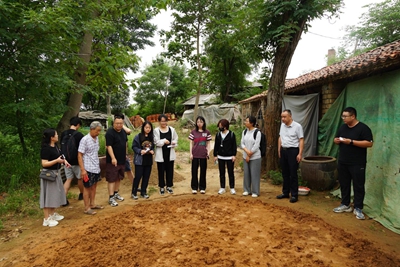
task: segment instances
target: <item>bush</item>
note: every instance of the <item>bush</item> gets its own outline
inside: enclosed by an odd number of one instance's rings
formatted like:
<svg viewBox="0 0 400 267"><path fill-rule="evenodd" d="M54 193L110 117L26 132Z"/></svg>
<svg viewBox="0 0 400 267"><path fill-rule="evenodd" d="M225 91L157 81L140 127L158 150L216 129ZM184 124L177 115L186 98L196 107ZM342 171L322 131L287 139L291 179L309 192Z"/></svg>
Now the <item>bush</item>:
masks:
<svg viewBox="0 0 400 267"><path fill-rule="evenodd" d="M40 187L38 182L35 186L23 186L22 188L15 190L9 190L9 194L3 194L6 196L1 200L0 211L0 216L3 221L10 215L15 218L15 216L20 217L39 217L42 213L39 207ZM37 177L38 181L40 179Z"/></svg>
<svg viewBox="0 0 400 267"><path fill-rule="evenodd" d="M298 175L298 182L299 186L307 186L307 181L304 181L301 174L301 170L299 168L297 173Z"/></svg>
<svg viewBox="0 0 400 267"><path fill-rule="evenodd" d="M282 175L280 171L270 171L267 173L267 177L271 179L271 183L275 185L280 185L284 182L283 181ZM305 186L307 185L307 181L304 181L302 178L300 170L300 168L297 173L298 173L298 185L301 186Z"/></svg>
<svg viewBox="0 0 400 267"><path fill-rule="evenodd" d="M274 185L280 185L284 182L283 181L282 175L280 171L276 171L273 170L269 171L267 175L271 179L271 183Z"/></svg>
<svg viewBox="0 0 400 267"><path fill-rule="evenodd" d="M38 184L39 178L39 171L41 167L40 163L40 159L39 152L27 154L21 157L21 154L13 154L3 155L0 159L0 191L8 192L19 188L23 185L31 186L32 185Z"/></svg>

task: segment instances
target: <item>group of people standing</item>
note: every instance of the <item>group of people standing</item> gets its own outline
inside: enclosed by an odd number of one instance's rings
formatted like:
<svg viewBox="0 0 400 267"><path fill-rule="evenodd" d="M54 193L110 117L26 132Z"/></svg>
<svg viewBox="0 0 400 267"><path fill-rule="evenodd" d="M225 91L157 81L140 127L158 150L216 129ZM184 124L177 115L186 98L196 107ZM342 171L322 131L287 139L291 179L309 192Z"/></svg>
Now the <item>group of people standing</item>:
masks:
<svg viewBox="0 0 400 267"><path fill-rule="evenodd" d="M55 182L41 179L40 206L44 212L43 226L55 226L65 217L55 212L56 207L68 205L67 194L73 177L78 178L78 184L84 204L84 214L95 215L97 210L105 207L95 204L96 184L101 180L98 153L100 145L98 137L102 129L101 123L97 121L91 122L89 133L85 136L77 131L81 125L80 118L72 118L70 122L71 128L62 134L62 140L68 136L73 139L77 145L76 157L66 157L57 145L58 135L55 129L46 129L43 133L41 155L41 163L43 168L58 172ZM160 195L173 194L174 162L176 158L175 148L178 143L178 135L173 127L168 126L168 117L162 113L158 118L159 127L153 129L152 123L148 121L144 122L140 133L135 136L132 145L134 153L135 176L132 183L131 197L135 200L139 199L138 190L141 198L148 199L147 189L152 168L153 160L157 163L159 191ZM356 110L350 107L345 109L342 114L343 123L333 142L340 146L339 159L339 178L342 194L342 204L332 211L337 212L351 212L350 200L351 183L353 180L355 193L354 212L358 219L365 219L362 211L365 192L364 186L365 182L366 148L372 147L372 133L368 126L358 121ZM297 170L302 157L304 142L303 127L298 123L293 121L291 111L286 109L281 114L281 125L278 142L278 154L282 170L283 184L282 192L277 199L290 198L291 203L298 202L298 181ZM124 177L126 161L128 153L128 138L123 126L124 115L114 115L113 126L106 131L106 180L108 184L109 204L113 207L118 206L118 201L125 201L119 193L121 181ZM242 195L256 197L260 195L261 164L262 160L260 145L262 135L256 126L256 117L248 116L244 123L246 128L242 133L240 147L243 151L243 164L244 174ZM191 169L191 188L193 194L205 194L207 184L206 180L207 162L210 156L212 135L207 129L205 119L200 116L196 118L195 129L189 133ZM226 194L226 170L228 174L229 190L232 195L236 194L235 186L234 165L236 160L237 146L235 133L229 129L229 120L221 119L217 125L219 130L215 137L213 154L215 163L219 169L220 187L218 194ZM67 180L63 186L60 171L62 165L64 165Z"/></svg>
<svg viewBox="0 0 400 267"><path fill-rule="evenodd" d="M240 146L243 150L244 173L243 190L243 196L251 195L254 197L258 197L260 193L261 161L260 143L261 139L261 134L256 127L256 118L253 116L248 116L245 121L246 130L243 131ZM236 160L237 148L237 143L235 133L229 129L229 121L225 119L221 119L217 124L219 131L215 137L213 154L215 163L219 166L220 188L217 194L224 194L226 191L226 171L228 174L230 194L236 195L235 185L234 168L234 164ZM192 193L196 195L199 190L201 194L205 194L206 188L206 177L207 161L210 156L210 141L213 139L210 133L206 128L206 123L204 117L200 116L196 118L195 129L191 131L189 136L190 142L190 159L192 163L191 170L192 175L191 184ZM200 167L200 178L198 178L198 170Z"/></svg>
<svg viewBox="0 0 400 267"><path fill-rule="evenodd" d="M85 136L78 131L82 123L78 116L70 119L70 129L64 132L60 140L55 129L46 129L43 133L41 155L41 164L43 169L57 172L56 181L41 180L40 205L44 212L43 226L54 227L65 217L55 212L56 207L68 205L67 193L73 178L77 178L80 191L79 199L84 199L84 213L90 215L96 215L96 210L105 208L95 202L97 184L101 179L100 174L101 170L98 153L100 147L98 137L103 127L101 123L97 121L91 122L89 133ZM146 120L143 124L141 132L135 137L132 146L134 153L135 177L132 182L132 199L138 199L137 193L140 189L140 196L148 199L147 189L155 152L157 151L155 159L158 169L160 192L161 196L166 192L173 194L173 177L174 161L176 157L174 148L177 144L178 137L174 128L167 125L168 117L162 114L158 118L160 126L153 130L152 124ZM113 126L108 129L105 135L106 145L106 176L109 198L108 202L111 207L117 207L119 201L124 201L124 197L119 194L120 185L125 173L128 151L127 147L128 143L127 132L123 128L124 115L114 115ZM65 142L72 142L76 149L75 153L65 153L57 145L58 141L62 141L62 148ZM63 185L61 174L61 167L65 168L66 180ZM141 185L139 190L140 181Z"/></svg>
<svg viewBox="0 0 400 267"><path fill-rule="evenodd" d="M76 165L71 165L57 145L58 140L58 135L56 129L46 129L43 133L42 139L41 160L41 164L43 168L55 171L59 174L56 177L55 181L41 179L40 184L41 189L40 194L40 208L43 208L44 214L43 226L47 226L52 227L58 225L58 221L65 218L54 210L58 207L67 205L68 201L66 197L73 175L76 175L83 187L82 197L84 201L84 212L91 215L96 213L92 209L100 209L104 207L95 204L96 185L100 178L100 170L98 154L99 146L98 136L102 130L102 126L100 122L95 121L91 123L89 133L85 136L79 139L79 144L78 151L75 156L77 158L75 162L70 161ZM62 165L65 167L67 180L64 185L60 173ZM81 124L79 119L71 118L71 126L77 122L76 126ZM69 138L75 138L74 133L67 133L64 135L70 135Z"/></svg>

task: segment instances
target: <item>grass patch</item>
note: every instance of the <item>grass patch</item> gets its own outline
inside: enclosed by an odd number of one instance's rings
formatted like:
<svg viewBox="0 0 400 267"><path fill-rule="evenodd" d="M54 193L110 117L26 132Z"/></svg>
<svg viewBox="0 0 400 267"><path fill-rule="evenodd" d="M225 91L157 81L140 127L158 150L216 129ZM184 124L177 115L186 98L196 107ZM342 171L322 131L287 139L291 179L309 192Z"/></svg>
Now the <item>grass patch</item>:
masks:
<svg viewBox="0 0 400 267"><path fill-rule="evenodd" d="M157 193L158 191L159 190L155 187L151 186L149 187L148 188L148 194L151 195L154 193Z"/></svg>
<svg viewBox="0 0 400 267"><path fill-rule="evenodd" d="M40 187L38 186L26 186L20 189L16 190L10 190L8 194L3 194L4 198L0 202L0 216L3 222L10 216L14 218L31 217L38 218L42 215L42 211L39 207Z"/></svg>

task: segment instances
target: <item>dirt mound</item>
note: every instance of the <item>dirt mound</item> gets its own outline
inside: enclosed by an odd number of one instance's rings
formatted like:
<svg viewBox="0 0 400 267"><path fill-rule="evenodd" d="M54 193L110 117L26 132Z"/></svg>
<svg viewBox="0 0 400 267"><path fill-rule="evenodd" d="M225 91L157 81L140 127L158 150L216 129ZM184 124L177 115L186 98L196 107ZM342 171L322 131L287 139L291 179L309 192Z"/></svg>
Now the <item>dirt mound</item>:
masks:
<svg viewBox="0 0 400 267"><path fill-rule="evenodd" d="M0 266L157 266L339 266L369 266L389 267L400 266L400 236L388 230L374 220L357 220L352 213L337 214L331 211L340 201L331 197L328 192L313 191L307 196L301 196L298 203L293 204L286 200L278 200L275 196L281 193L282 188L262 180L260 197L256 199L242 196L243 172L240 167L242 156L239 151L235 165L236 195L232 195L228 192L222 195L217 194L220 187L218 169L212 160L208 161L206 193L193 195L190 187L191 173L189 153L179 152L175 163L174 194L159 195L157 191L150 188L157 187L157 166L153 165L149 188L150 199L132 200L130 196L132 186L128 178L123 180L120 189L120 194L126 198L118 207L109 207L108 202L108 191L105 179L97 184L96 204L103 205L104 210L97 210L97 215L89 216L83 213L83 202L76 199L69 199L70 205L56 210L66 217L54 228L42 227L42 218L11 219L4 222L4 228L0 233ZM78 195L79 191L75 185L70 191Z"/></svg>
<svg viewBox="0 0 400 267"><path fill-rule="evenodd" d="M259 200L218 196L201 198L191 198L141 203L112 216L102 216L83 224L76 224L73 232L63 231L59 228L50 229L43 234L52 236L52 241L40 243L33 247L29 244L24 245L25 252L14 266L173 266L345 266L400 266L400 261L377 250L370 242L356 238L341 229L334 227L315 217L287 208L265 203Z"/></svg>

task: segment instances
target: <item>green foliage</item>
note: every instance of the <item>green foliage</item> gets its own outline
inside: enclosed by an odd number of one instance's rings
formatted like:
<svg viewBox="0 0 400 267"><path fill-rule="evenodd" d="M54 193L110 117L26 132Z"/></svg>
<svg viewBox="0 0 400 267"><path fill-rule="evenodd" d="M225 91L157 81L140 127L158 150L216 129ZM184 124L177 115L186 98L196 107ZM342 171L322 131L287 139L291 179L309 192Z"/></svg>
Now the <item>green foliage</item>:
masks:
<svg viewBox="0 0 400 267"><path fill-rule="evenodd" d="M343 47L339 47L338 50L338 51L335 56L336 57L330 58L327 57L327 65L329 66L333 64L337 63L350 57L351 56L349 52Z"/></svg>
<svg viewBox="0 0 400 267"><path fill-rule="evenodd" d="M303 180L301 173L301 171L299 168L297 172L298 176L298 182L299 186L307 186L307 181Z"/></svg>
<svg viewBox="0 0 400 267"><path fill-rule="evenodd" d="M182 103L186 98L193 93L195 85L191 81L187 75L185 67L177 64L176 62L175 64L162 57L157 57L152 63L151 65L147 66L143 72L143 76L137 80L137 86L134 99L137 104L137 111L142 117L146 117L148 115L158 113L179 113L183 111Z"/></svg>
<svg viewBox="0 0 400 267"><path fill-rule="evenodd" d="M280 171L279 171L272 170L267 173L268 178L271 179L271 183L274 185L280 185L284 182L283 181L282 175Z"/></svg>
<svg viewBox="0 0 400 267"><path fill-rule="evenodd" d="M0 192L7 192L10 190L21 188L22 185L29 186L33 186L38 184L39 180L39 171L41 167L40 162L40 147L37 151L24 154L24 156L21 156L21 153L4 153L0 158Z"/></svg>
<svg viewBox="0 0 400 267"><path fill-rule="evenodd" d="M300 1L296 0L278 1L272 1L257 0L248 2L248 6L242 10L241 15L243 19L243 25L248 25L256 30L255 39L261 58L267 62L274 62L268 87L268 91L265 126L271 134L267 134L267 143L274 144L278 143L278 129L279 125L274 122L275 118L278 118L282 108L282 99L286 75L292 58L302 34L308 30L309 24L312 20L324 17L330 18L336 17L339 10L342 5L342 0L320 0ZM267 151L267 155L268 159L266 169L268 171L277 169L278 165L277 154L277 149L274 148Z"/></svg>
<svg viewBox="0 0 400 267"><path fill-rule="evenodd" d="M237 99L242 99L240 100L246 99L255 95L262 93L262 92L266 90L264 88L256 87L247 87L238 92L239 93L234 94L234 98Z"/></svg>
<svg viewBox="0 0 400 267"><path fill-rule="evenodd" d="M380 3L375 3L363 6L365 8L369 9L361 15L360 22L356 25L350 25L346 27L346 34L342 46L338 47L338 51L336 57L333 59L328 59L328 65L329 65L360 54L375 48L400 39L400 0L387 0Z"/></svg>
<svg viewBox="0 0 400 267"><path fill-rule="evenodd" d="M223 102L228 102L232 100L232 96L242 91L244 87L249 84L246 80L246 76L250 74L255 65L259 63L261 59L254 44L255 29L251 27L247 28L244 24L240 15L240 11L245 5L244 1L214 1L208 13L212 18L207 25L207 41L205 47L207 58L204 64L207 70L205 81L210 89L220 93L220 97Z"/></svg>
<svg viewBox="0 0 400 267"><path fill-rule="evenodd" d="M233 131L235 133L237 145L240 146L241 141L242 133L245 128L241 123L236 123L238 124L230 124L229 130Z"/></svg>
<svg viewBox="0 0 400 267"><path fill-rule="evenodd" d="M36 185L27 186L23 186L19 189L13 190L9 190L8 194L0 202L0 217L2 220L6 219L8 215L12 215L15 219L15 216L19 217L27 217L27 216L36 218L43 213L42 212L39 207L39 198L40 192L38 172L36 176L37 181Z"/></svg>
<svg viewBox="0 0 400 267"><path fill-rule="evenodd" d="M270 170L272 171L267 172L267 176L270 180L271 178L271 183L275 185L280 185L283 183L283 179L282 174L280 171ZM299 168L297 172L298 174L298 182L299 186L305 186L307 185L307 181L304 181L302 178L301 173Z"/></svg>
<svg viewBox="0 0 400 267"><path fill-rule="evenodd" d="M70 73L64 58L73 58L69 51L64 48L67 46L74 46L72 39L77 36L70 30L73 24L71 16L63 16L65 10L57 4L50 8L49 2L39 1L34 2L28 1L1 1L0 32L1 39L0 58L0 92L0 117L3 133L18 136L22 150L26 153L31 143L35 143L37 137L43 129L51 125L50 120L65 111L65 93L71 85Z"/></svg>
<svg viewBox="0 0 400 267"><path fill-rule="evenodd" d="M359 25L348 26L346 29L347 35L345 36L346 42L346 47L351 46L351 48L356 47L352 54L358 54L400 39L400 0L387 0L379 3L375 3L364 6L369 10L361 15Z"/></svg>
<svg viewBox="0 0 400 267"><path fill-rule="evenodd" d="M178 135L178 146L176 149L176 151L185 152L189 152L190 150L190 141L188 138L188 137L190 133L190 129L189 131L181 126L184 125L185 125L183 121L180 121L179 123L175 125L175 129Z"/></svg>

